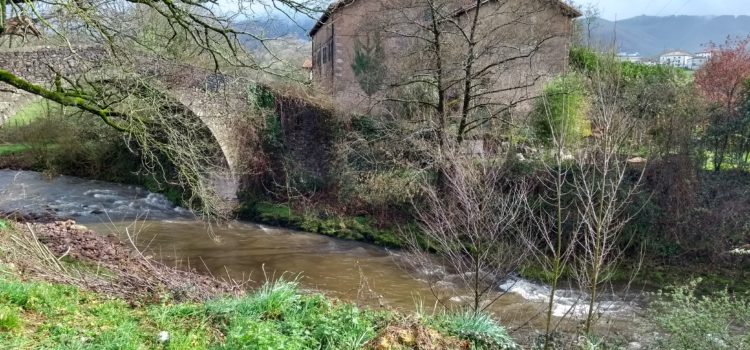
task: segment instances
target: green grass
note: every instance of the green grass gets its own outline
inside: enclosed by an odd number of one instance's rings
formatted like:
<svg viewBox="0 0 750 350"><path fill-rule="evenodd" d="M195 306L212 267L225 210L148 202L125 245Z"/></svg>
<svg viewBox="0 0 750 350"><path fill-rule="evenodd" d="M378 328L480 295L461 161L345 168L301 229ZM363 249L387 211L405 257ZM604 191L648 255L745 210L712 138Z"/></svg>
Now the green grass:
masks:
<svg viewBox="0 0 750 350"><path fill-rule="evenodd" d="M307 295L299 293L296 283L283 281L268 283L255 293L242 298L228 298L199 303L172 303L168 301L134 309L122 300L110 299L71 287L46 283L24 282L8 275L0 275L0 348L27 349L294 349L357 349L375 336L376 332L387 320L388 313L362 310L351 304L335 303L321 295ZM168 341L159 340L161 334L168 335Z"/></svg>
<svg viewBox="0 0 750 350"><path fill-rule="evenodd" d="M334 303L320 295L304 295L299 292L295 283L282 281L265 285L257 292L246 297L220 299L203 303L162 303L134 309L122 300L109 299L71 287L44 283L25 282L6 276L0 279L0 331L0 348L103 349L335 349L358 348L374 337L379 324L387 319L387 314L361 310L352 304ZM160 334L167 334L169 339L165 341L159 340Z"/></svg>
<svg viewBox="0 0 750 350"><path fill-rule="evenodd" d="M376 331L386 323L388 314L361 310L354 305L342 303L335 304L321 295L300 295L297 291L296 284L292 282L278 282L264 285L252 298L216 300L206 305L207 313L226 337L226 341L218 348L225 349L356 349L361 347L376 335Z"/></svg>
<svg viewBox="0 0 750 350"><path fill-rule="evenodd" d="M16 126L27 125L33 121L46 115L52 113L62 113L60 106L54 103L43 100L37 100L25 106L8 119L5 123L5 125L12 126Z"/></svg>
<svg viewBox="0 0 750 350"><path fill-rule="evenodd" d="M0 331L7 331L5 332L13 331L20 327L21 323L20 318L20 314L18 308L2 305L4 306L0 306Z"/></svg>
<svg viewBox="0 0 750 350"><path fill-rule="evenodd" d="M29 150L29 146L21 144L0 144L0 156L7 155L22 153L28 150Z"/></svg>
<svg viewBox="0 0 750 350"><path fill-rule="evenodd" d="M481 350L481 349L516 350L520 348L509 335L504 327L499 324L487 314L483 313L476 313L472 311L466 311L462 312L441 314L432 321L436 328L448 334L462 339L466 339L470 341L474 349Z"/></svg>
<svg viewBox="0 0 750 350"><path fill-rule="evenodd" d="M123 300L110 298L69 286L39 282L22 281L0 263L0 349L183 349L188 350L211 349L277 349L282 350L325 349L360 349L370 342L392 322L403 317L390 311L361 309L352 304L331 300L322 295L301 293L295 281L269 282L253 293L241 298L227 297L201 303L189 302L176 303L166 299L156 303L133 307ZM462 313L456 315L446 314L424 319L425 324L443 333L471 341L474 349L517 349L503 327L487 316Z"/></svg>

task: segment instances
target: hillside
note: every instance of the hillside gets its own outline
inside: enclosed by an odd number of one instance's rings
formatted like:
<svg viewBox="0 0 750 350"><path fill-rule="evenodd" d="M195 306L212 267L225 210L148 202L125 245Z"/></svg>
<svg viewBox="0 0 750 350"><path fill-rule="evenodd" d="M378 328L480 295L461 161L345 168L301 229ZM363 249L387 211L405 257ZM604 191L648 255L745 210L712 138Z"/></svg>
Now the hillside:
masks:
<svg viewBox="0 0 750 350"><path fill-rule="evenodd" d="M300 15L299 18L292 19L280 16L240 21L236 23L237 28L259 36L265 38L273 38L290 37L309 41L308 32L315 22L313 19Z"/></svg>
<svg viewBox="0 0 750 350"><path fill-rule="evenodd" d="M616 47L618 51L632 53L637 52L644 56L654 56L665 50L672 49L680 49L692 52L701 51L706 43L712 42L722 42L729 36L743 36L750 35L750 16L670 16L666 17L644 16L640 16L615 22L599 18L592 23L591 30L591 39L594 44L606 47L611 47L613 42L617 43Z"/></svg>
<svg viewBox="0 0 750 350"><path fill-rule="evenodd" d="M591 36L593 44L606 48L610 48L616 37L617 50L632 53L637 52L644 56L655 56L668 49L680 49L692 52L701 51L708 42L722 42L729 36L741 36L750 35L750 16L669 16L665 17L649 16L639 16L630 19L620 20L616 22L600 18L595 19L591 26ZM307 33L314 23L314 19L306 18L300 18L293 21L285 17L279 17L252 21L248 20L236 23L238 27L261 36L270 38L291 37L306 41L309 40ZM248 39L246 43L252 46L253 40Z"/></svg>

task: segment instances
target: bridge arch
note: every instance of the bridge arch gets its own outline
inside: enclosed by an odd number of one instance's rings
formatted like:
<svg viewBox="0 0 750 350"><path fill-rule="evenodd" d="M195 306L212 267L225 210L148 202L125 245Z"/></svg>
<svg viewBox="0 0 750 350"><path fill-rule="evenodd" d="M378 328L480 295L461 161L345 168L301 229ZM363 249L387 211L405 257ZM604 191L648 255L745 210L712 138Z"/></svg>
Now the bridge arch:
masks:
<svg viewBox="0 0 750 350"><path fill-rule="evenodd" d="M159 84L163 89L164 97L171 112L184 118L183 122L194 125L200 124L206 127L206 131L201 137L211 138L220 151L217 155L216 164L222 165L210 179L215 193L227 200L235 201L242 172L242 154L246 154L244 138L247 136L238 134L243 128L237 125L247 109L246 97L227 88L227 78L217 79L217 75L206 69L185 65L176 65L155 58L139 57L133 65L137 73ZM68 48L37 47L0 51L0 68L8 71L33 83L52 88L54 75L59 72L73 80L87 73L103 68L102 63L108 59L108 53L102 47L77 47L72 51ZM0 101L10 101L9 105L5 106L0 105L0 124L37 97L25 92L14 89L0 90Z"/></svg>

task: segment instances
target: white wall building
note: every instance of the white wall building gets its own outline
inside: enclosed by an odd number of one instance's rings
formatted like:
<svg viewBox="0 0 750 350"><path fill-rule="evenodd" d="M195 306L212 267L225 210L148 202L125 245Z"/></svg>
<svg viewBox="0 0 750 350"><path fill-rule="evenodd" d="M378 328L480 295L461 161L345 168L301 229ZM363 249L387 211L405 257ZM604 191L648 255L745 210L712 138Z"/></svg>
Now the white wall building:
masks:
<svg viewBox="0 0 750 350"><path fill-rule="evenodd" d="M697 70L708 62L708 60L712 57L712 53L707 51L705 52L700 52L695 54L692 61L692 65L691 69L696 70Z"/></svg>
<svg viewBox="0 0 750 350"><path fill-rule="evenodd" d="M638 53L632 53L620 52L622 53L618 53L617 58L622 62L628 62L639 63L643 61L643 57Z"/></svg>
<svg viewBox="0 0 750 350"><path fill-rule="evenodd" d="M693 55L687 52L681 51L671 51L660 55L659 60L660 65L667 65L680 68L692 68L693 64Z"/></svg>

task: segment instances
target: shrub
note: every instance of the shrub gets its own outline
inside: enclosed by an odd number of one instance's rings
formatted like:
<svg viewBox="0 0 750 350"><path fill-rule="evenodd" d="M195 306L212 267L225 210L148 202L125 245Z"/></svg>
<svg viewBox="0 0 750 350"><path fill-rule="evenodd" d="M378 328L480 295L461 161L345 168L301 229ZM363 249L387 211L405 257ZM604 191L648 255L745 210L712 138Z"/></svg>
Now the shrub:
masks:
<svg viewBox="0 0 750 350"><path fill-rule="evenodd" d="M665 331L666 335L659 340L659 347L665 349L682 349L686 350L713 349L731 349L735 350L750 349L750 295L741 296L731 295L725 291L706 296L695 296L695 289L701 281L698 279L685 286L675 288L671 293L658 293L659 300L655 302L655 308L651 317L657 325Z"/></svg>
<svg viewBox="0 0 750 350"><path fill-rule="evenodd" d="M389 206L403 208L409 208L413 199L419 196L423 179L420 172L402 169L397 170L369 172L361 175L361 182L357 183L354 187L361 200L374 207L380 208Z"/></svg>
<svg viewBox="0 0 750 350"><path fill-rule="evenodd" d="M572 48L571 49L569 54L570 64L573 68L579 71L591 71L595 69L600 65L600 58L598 54L592 50L584 47L577 46Z"/></svg>
<svg viewBox="0 0 750 350"><path fill-rule="evenodd" d="M553 81L545 87L543 96L535 105L532 117L536 136L545 143L550 143L554 135L563 135L568 142L575 142L584 137L591 135L591 127L589 122L586 118L588 107L583 81L580 76L572 74Z"/></svg>

